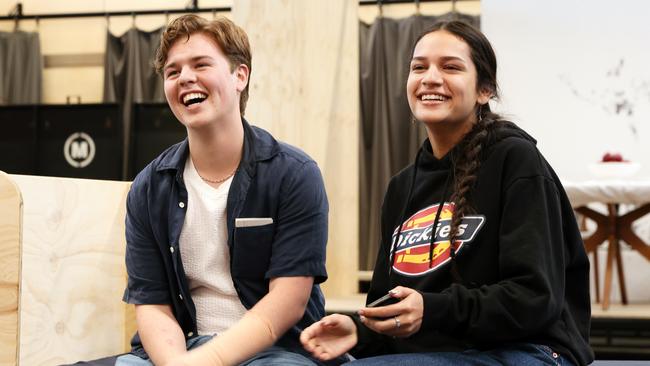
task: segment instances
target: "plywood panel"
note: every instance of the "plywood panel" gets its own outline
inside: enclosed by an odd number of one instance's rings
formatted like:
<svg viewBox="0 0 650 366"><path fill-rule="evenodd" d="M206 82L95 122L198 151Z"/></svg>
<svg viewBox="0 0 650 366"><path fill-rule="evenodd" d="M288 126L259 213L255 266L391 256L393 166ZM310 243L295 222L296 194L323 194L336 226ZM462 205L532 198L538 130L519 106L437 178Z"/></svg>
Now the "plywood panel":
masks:
<svg viewBox="0 0 650 366"><path fill-rule="evenodd" d="M125 286L124 254L125 246L124 231L125 201L129 183L123 182L25 176L13 176L24 197L20 329L20 365L55 365L100 357L123 352L125 343L124 323L126 307L120 300Z"/></svg>
<svg viewBox="0 0 650 366"><path fill-rule="evenodd" d="M358 267L358 153L359 110L358 45L358 2L351 0L271 0L265 1L241 0L233 3L232 12L234 21L245 29L251 41L253 60L250 94L246 115L250 122L268 130L278 138L303 149L317 161L323 174L330 204L330 218L327 266L330 277L323 288L329 297L357 293L356 275Z"/></svg>
<svg viewBox="0 0 650 366"><path fill-rule="evenodd" d="M18 333L18 311L19 305L18 300L20 268L20 233L22 201L18 188L8 175L0 171L0 366L11 366L16 365L17 357Z"/></svg>

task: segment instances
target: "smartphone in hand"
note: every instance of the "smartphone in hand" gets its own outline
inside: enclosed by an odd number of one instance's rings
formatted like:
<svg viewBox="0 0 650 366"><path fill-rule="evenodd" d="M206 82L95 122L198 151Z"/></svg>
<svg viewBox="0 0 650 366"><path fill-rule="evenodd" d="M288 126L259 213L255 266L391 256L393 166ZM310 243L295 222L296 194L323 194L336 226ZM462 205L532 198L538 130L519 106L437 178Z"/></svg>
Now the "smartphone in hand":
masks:
<svg viewBox="0 0 650 366"><path fill-rule="evenodd" d="M401 300L398 298L392 297L390 293L389 293L385 295L365 306L369 308L373 307L382 306L393 304L398 302Z"/></svg>

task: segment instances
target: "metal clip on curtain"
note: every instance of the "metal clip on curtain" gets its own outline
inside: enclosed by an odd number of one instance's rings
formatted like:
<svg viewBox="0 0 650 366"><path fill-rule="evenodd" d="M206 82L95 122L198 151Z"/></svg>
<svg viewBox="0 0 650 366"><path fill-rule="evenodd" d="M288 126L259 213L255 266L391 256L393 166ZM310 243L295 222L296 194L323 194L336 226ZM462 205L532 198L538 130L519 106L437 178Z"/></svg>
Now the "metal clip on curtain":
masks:
<svg viewBox="0 0 650 366"><path fill-rule="evenodd" d="M415 15L419 16L420 14L421 16L420 1L420 0L415 0Z"/></svg>
<svg viewBox="0 0 650 366"><path fill-rule="evenodd" d="M72 98L76 99L77 104L81 104L81 96L79 95L67 95L66 98L66 104L71 104L71 101L74 99Z"/></svg>
<svg viewBox="0 0 650 366"><path fill-rule="evenodd" d="M22 11L22 3L19 2L9 14L9 16L14 16L14 32L18 31L19 27L19 21L23 14Z"/></svg>
<svg viewBox="0 0 650 366"><path fill-rule="evenodd" d="M377 1L378 5L379 17L383 17L383 1L381 0L379 0Z"/></svg>

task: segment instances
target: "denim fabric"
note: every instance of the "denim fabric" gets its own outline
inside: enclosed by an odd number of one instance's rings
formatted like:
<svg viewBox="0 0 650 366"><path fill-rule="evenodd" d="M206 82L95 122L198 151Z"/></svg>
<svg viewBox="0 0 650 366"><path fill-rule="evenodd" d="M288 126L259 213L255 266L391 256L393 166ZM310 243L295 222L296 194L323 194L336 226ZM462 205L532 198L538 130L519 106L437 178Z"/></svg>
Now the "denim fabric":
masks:
<svg viewBox="0 0 650 366"><path fill-rule="evenodd" d="M360 359L346 363L343 365L358 366L421 366L425 365L456 366L460 365L475 366L500 366L504 365L521 366L537 366L541 365L558 366L574 366L571 362L544 345L522 343L485 351L472 349L461 352L442 352L422 353L396 354L379 356Z"/></svg>
<svg viewBox="0 0 650 366"><path fill-rule="evenodd" d="M115 363L115 366L152 366L153 364L148 357L142 358L134 354L127 354L118 357ZM191 338L186 341L186 346L188 350L190 350L199 346L212 339L212 336L196 336L198 337Z"/></svg>
<svg viewBox="0 0 650 366"><path fill-rule="evenodd" d="M300 354L288 351L279 347L274 346L258 354L252 358L242 363L241 366L316 366L316 363L304 356Z"/></svg>
<svg viewBox="0 0 650 366"><path fill-rule="evenodd" d="M259 353L252 358L242 363L241 366L317 366L314 362L302 355L297 353L290 352L279 347L272 347ZM132 354L129 354L118 357L115 366L152 366L153 364L148 358L144 359ZM211 339L211 336L200 336L188 340L187 344L188 350L197 347Z"/></svg>

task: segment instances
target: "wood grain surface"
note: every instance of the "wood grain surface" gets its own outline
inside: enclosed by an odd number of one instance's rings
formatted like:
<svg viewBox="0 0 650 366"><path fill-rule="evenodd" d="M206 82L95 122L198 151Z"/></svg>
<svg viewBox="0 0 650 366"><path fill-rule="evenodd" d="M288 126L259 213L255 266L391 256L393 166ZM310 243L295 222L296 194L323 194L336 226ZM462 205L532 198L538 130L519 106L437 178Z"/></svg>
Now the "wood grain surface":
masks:
<svg viewBox="0 0 650 366"><path fill-rule="evenodd" d="M125 204L129 183L122 182L15 175L11 177L16 181L24 199L20 326L20 365L56 365L101 357L124 352L127 307L121 300L126 281L124 258L125 245L124 230Z"/></svg>
<svg viewBox="0 0 650 366"><path fill-rule="evenodd" d="M22 202L21 196L17 186L8 175L0 171L0 366L15 366L17 361L18 324L20 260L20 233Z"/></svg>

